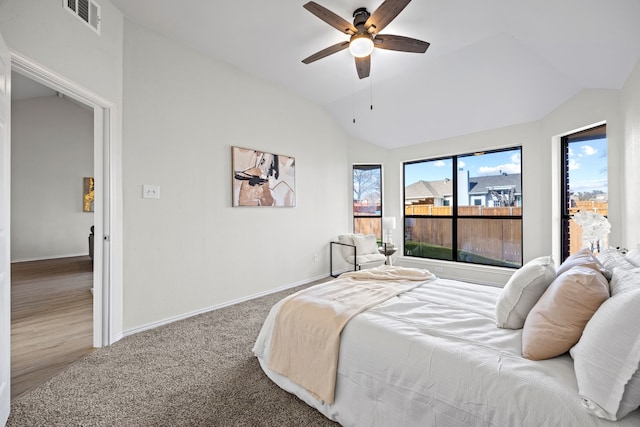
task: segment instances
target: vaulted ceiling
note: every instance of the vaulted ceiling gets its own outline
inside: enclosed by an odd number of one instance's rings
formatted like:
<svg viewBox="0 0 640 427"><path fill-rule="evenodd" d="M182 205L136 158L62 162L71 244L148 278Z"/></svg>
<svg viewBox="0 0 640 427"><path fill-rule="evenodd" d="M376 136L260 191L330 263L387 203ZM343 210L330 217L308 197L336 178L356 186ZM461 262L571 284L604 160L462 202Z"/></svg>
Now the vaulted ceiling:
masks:
<svg viewBox="0 0 640 427"><path fill-rule="evenodd" d="M371 58L371 77L358 80L353 59L347 49L308 65L301 63L302 59L328 46L349 38L302 8L305 1L283 0L273 1L251 0L232 1L206 0L110 0L130 21L140 24L292 92L326 109L346 132L354 137L388 148L410 145L540 119L584 88L620 89L640 57L640 0L413 0L382 33L402 35L428 41L431 45L425 54L405 53L375 49ZM316 0L351 23L354 10L364 6L372 13L382 0Z"/></svg>

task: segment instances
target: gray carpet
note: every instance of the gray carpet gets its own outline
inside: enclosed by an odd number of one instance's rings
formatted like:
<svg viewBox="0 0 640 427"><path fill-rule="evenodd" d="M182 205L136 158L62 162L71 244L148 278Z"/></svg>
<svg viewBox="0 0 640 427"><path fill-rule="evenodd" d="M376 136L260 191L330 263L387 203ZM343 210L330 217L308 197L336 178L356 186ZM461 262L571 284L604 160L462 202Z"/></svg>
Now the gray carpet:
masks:
<svg viewBox="0 0 640 427"><path fill-rule="evenodd" d="M265 376L251 350L263 321L273 304L296 288L227 307L127 337L111 346L96 350L49 381L12 401L10 417L7 426L337 426L318 412L279 388Z"/></svg>

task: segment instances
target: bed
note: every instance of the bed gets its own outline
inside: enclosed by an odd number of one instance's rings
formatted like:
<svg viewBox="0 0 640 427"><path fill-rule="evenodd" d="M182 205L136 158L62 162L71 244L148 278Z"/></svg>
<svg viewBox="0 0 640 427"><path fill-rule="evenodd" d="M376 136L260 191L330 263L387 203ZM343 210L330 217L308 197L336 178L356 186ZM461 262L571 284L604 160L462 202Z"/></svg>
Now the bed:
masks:
<svg viewBox="0 0 640 427"><path fill-rule="evenodd" d="M266 375L281 388L295 395L330 419L346 426L578 426L588 427L613 426L623 427L640 426L640 409L635 409L618 421L608 421L585 409L579 391L573 360L569 354L538 361L526 359L522 354L522 329L507 329L496 326L496 305L503 291L499 288L428 276L418 284L352 316L341 331L336 372L334 400L324 399L288 378L269 368L272 336L278 313L291 295L273 306L254 345L253 351ZM386 270L400 267L381 266L376 269ZM342 276L331 283L342 280Z"/></svg>

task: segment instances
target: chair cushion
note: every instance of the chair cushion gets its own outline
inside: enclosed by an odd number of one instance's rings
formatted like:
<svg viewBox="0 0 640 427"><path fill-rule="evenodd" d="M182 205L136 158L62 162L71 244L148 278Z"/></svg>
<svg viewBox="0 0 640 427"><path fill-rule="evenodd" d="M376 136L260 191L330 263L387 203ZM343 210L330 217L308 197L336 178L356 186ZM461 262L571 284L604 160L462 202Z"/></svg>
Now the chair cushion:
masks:
<svg viewBox="0 0 640 427"><path fill-rule="evenodd" d="M341 252L346 262L354 265L367 266L373 266L380 265L386 261L385 255L379 254L376 235L372 234L366 235L358 233L347 233L338 236L338 242L351 246L340 245ZM357 249L357 258L356 260L354 254Z"/></svg>
<svg viewBox="0 0 640 427"><path fill-rule="evenodd" d="M363 266L367 266L375 264L380 265L385 262L386 259L384 255L379 253L375 254L357 255L357 265ZM354 257L355 256L351 255L345 258L347 262L353 264L354 262Z"/></svg>

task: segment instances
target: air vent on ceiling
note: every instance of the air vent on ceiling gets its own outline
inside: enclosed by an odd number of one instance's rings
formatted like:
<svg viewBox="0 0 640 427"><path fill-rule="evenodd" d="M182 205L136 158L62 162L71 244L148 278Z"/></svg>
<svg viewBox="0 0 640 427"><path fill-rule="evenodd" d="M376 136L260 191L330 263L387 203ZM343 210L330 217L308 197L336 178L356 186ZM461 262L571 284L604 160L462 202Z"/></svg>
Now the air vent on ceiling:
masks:
<svg viewBox="0 0 640 427"><path fill-rule="evenodd" d="M94 1L88 0L63 0L63 4L65 8L84 22L99 34L100 34L100 8Z"/></svg>

